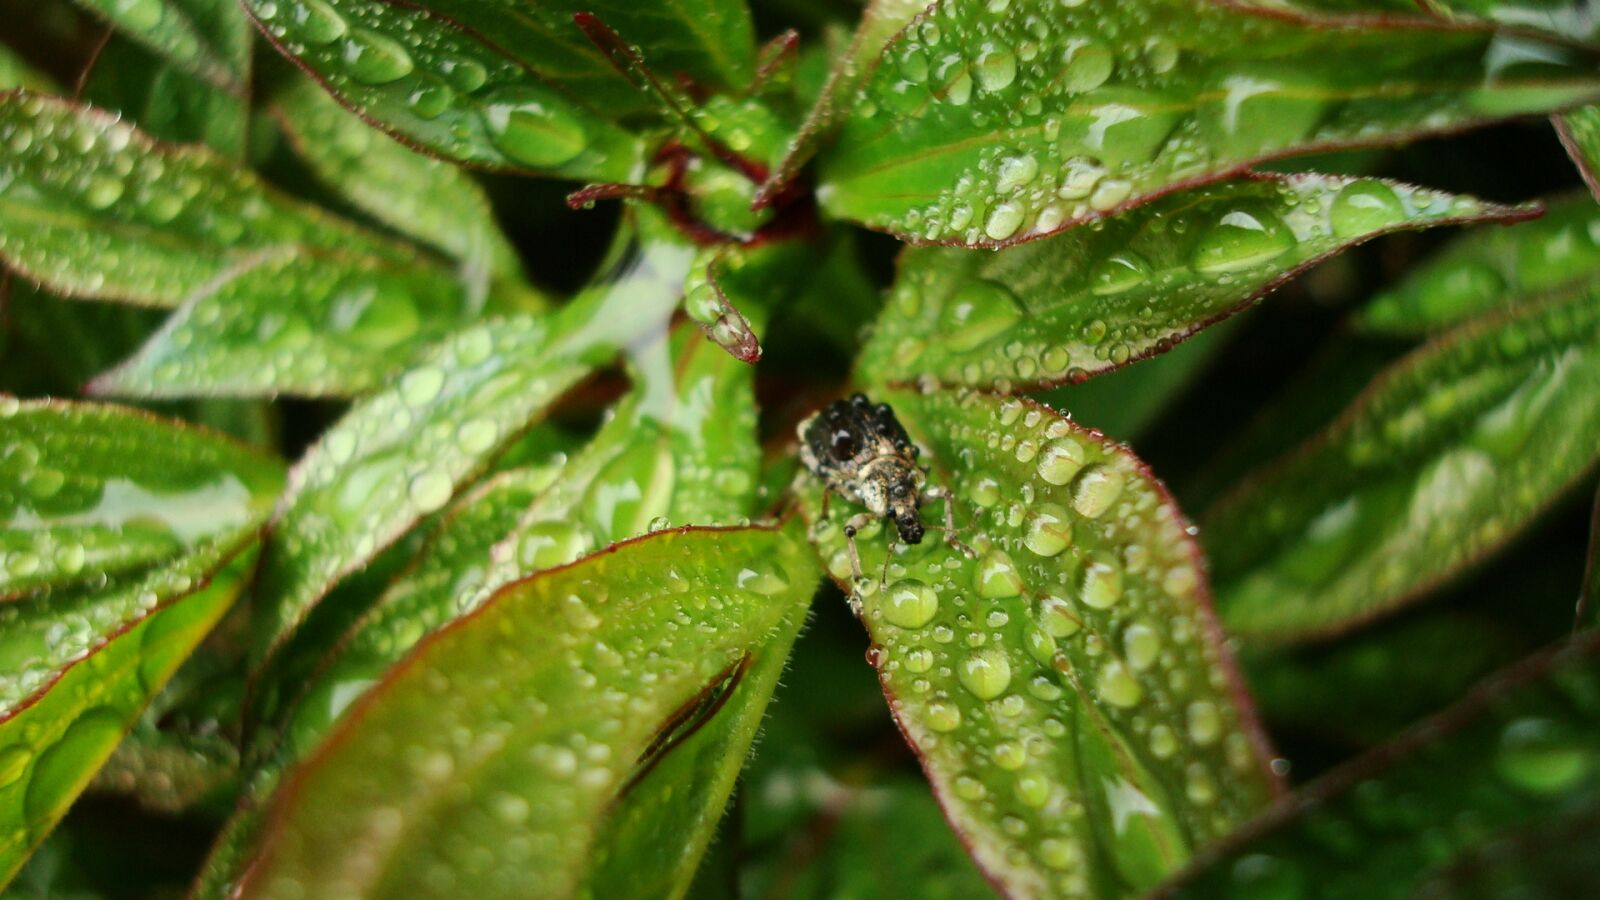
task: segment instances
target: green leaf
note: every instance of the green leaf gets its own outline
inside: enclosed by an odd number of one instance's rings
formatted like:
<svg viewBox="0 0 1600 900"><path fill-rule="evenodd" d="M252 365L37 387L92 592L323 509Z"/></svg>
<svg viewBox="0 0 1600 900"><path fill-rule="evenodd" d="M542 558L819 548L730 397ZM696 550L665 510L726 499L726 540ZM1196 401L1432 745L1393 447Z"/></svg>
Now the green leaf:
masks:
<svg viewBox="0 0 1600 900"><path fill-rule="evenodd" d="M663 522L682 524L730 524L754 512L758 451L751 369L708 346L692 329L676 328L668 355L664 334L657 348L635 357L636 390L622 401L590 442L555 472L531 467L502 472L473 490L447 515L408 571L395 580L313 676L288 728L296 758L308 752L366 685L374 683L424 636L474 609L496 590L513 581L568 563L595 549L663 527ZM673 394L657 393L649 386L675 382Z"/></svg>
<svg viewBox="0 0 1600 900"><path fill-rule="evenodd" d="M1468 324L1414 353L1383 373L1330 427L1224 497L1204 518L1222 616L1231 633L1251 642L1272 643L1299 640L1349 627L1410 599L1505 543L1587 469L1600 448L1600 408L1592 401L1600 387L1600 305L1592 288L1553 301Z"/></svg>
<svg viewBox="0 0 1600 900"><path fill-rule="evenodd" d="M1592 12L1583 0L1245 0L1247 6L1281 10L1291 13L1316 13L1332 17L1333 22L1377 14L1386 22L1396 17L1431 17L1442 20L1472 23L1495 22L1514 27L1520 33L1543 31L1543 37L1572 41L1591 40L1598 36Z"/></svg>
<svg viewBox="0 0 1600 900"><path fill-rule="evenodd" d="M286 196L203 147L164 147L106 112L22 92L0 93L0 184L0 258L20 273L62 294L112 299L159 306L174 306L255 251L284 244L299 244L408 262L415 253Z"/></svg>
<svg viewBox="0 0 1600 900"><path fill-rule="evenodd" d="M727 0L686 0L641 6L619 0L595 3L432 0L425 4L396 5L378 0L243 0L268 38L345 104L402 141L443 158L490 167L610 182L636 182L643 173L643 145L616 121L653 108L584 36L571 19L577 11L593 12L637 42L656 34L660 53L649 58L666 70L693 73L713 84L744 83L719 62L749 71L754 51L747 12ZM705 51L715 45L717 62Z"/></svg>
<svg viewBox="0 0 1600 900"><path fill-rule="evenodd" d="M1590 105L1556 115L1552 119L1561 142L1596 199L1600 199L1600 106Z"/></svg>
<svg viewBox="0 0 1600 900"><path fill-rule="evenodd" d="M1448 328L1485 313L1526 305L1531 299L1592 280L1600 271L1600 208L1587 194L1570 196L1553 203L1542 218L1505 228L1478 228L1466 233L1425 263L1411 269L1405 278L1370 301L1355 320L1362 331L1384 335L1418 336Z"/></svg>
<svg viewBox="0 0 1600 900"><path fill-rule="evenodd" d="M228 608L244 583L255 553L239 549L253 534L226 541L218 540L125 589L57 595L49 605L28 600L0 607L0 656L9 672L48 672L48 676L19 704L14 690L23 683L13 678L4 679L0 712L0 889L9 880L89 781L149 700ZM75 635L60 643L44 636L51 633ZM225 568L212 574L232 554L237 554ZM62 654L69 644L75 656Z"/></svg>
<svg viewBox="0 0 1600 900"><path fill-rule="evenodd" d="M1493 30L1430 23L1322 26L1287 16L1177 0L1132 0L1111 6L1067 6L1054 0L1020 0L1002 5L975 0L945 0L890 44L821 165L819 197L826 211L919 242L995 247L1040 236L1149 201L1162 194L1234 174L1261 160L1344 145L1381 143L1579 103L1600 93L1600 80L1574 50L1536 45L1515 63L1506 63Z"/></svg>
<svg viewBox="0 0 1600 900"><path fill-rule="evenodd" d="M859 24L846 49L831 65L827 77L802 126L790 140L783 156L758 191L757 202L764 205L775 199L817 152L823 141L837 125L840 117L872 69L872 65L895 34L931 5L931 0L866 0Z"/></svg>
<svg viewBox="0 0 1600 900"><path fill-rule="evenodd" d="M693 250L675 241L649 241L626 256L625 267L552 316L490 320L465 329L435 346L393 384L363 401L323 435L293 471L265 563L255 635L258 658L281 642L335 581L357 569L425 515L444 507L454 493L582 376L643 336L665 328L665 318L677 303Z"/></svg>
<svg viewBox="0 0 1600 900"><path fill-rule="evenodd" d="M1600 637L1589 635L1516 666L1402 738L1326 776L1228 842L1224 848L1163 891L1163 896L1248 898L1294 896L1566 896L1558 879L1572 867L1589 873L1571 884L1592 884L1594 856L1580 848L1593 847L1597 829L1595 814L1600 798Z"/></svg>
<svg viewBox="0 0 1600 900"><path fill-rule="evenodd" d="M489 278L522 279L522 268L516 252L500 231L484 189L460 168L421 155L382 134L337 104L310 79L295 79L276 97L280 123L296 150L322 182L388 226L443 251L462 264L465 281L482 285Z"/></svg>
<svg viewBox="0 0 1600 900"><path fill-rule="evenodd" d="M898 546L885 567L887 538L875 522L856 537L866 577L855 586L861 616L873 638L872 658L901 729L918 753L950 820L989 879L1013 896L1120 895L1148 888L1265 804L1275 789L1264 748L1211 614L1198 550L1170 496L1131 453L1036 403L969 392L887 390L877 398L891 404L931 465L931 480L956 495L954 522L977 556L968 560L933 534L919 546ZM811 478L801 483L804 514L836 580L852 575L841 526L857 510L834 496L829 517L819 520L821 487ZM937 523L936 504L923 515Z"/></svg>
<svg viewBox="0 0 1600 900"><path fill-rule="evenodd" d="M113 33L100 50L79 91L72 99L79 103L116 113L137 124L140 132L160 142L184 144L203 143L231 161L244 159L251 123L250 99L243 89L223 90L178 64L168 62L134 41Z"/></svg>
<svg viewBox="0 0 1600 900"><path fill-rule="evenodd" d="M988 254L953 248L915 248L903 254L891 299L860 359L859 372L868 381L910 381L927 375L946 383L1010 391L1077 382L1167 349L1200 329L1240 309L1315 262L1374 235L1403 229L1519 215L1514 211L1469 199L1372 180L1309 175L1252 178L1186 191L1108 221L1096 229L1082 229Z"/></svg>
<svg viewBox="0 0 1600 900"><path fill-rule="evenodd" d="M129 797L144 810L175 816L188 812L211 797L226 797L239 778L238 750L220 734L198 737L171 735L140 723L133 728L96 773L88 789L92 792L109 793Z"/></svg>
<svg viewBox="0 0 1600 900"><path fill-rule="evenodd" d="M138 410L54 401L20 401L0 394L0 598L0 602L32 592L118 576L195 548L213 536L254 528L264 521L283 483L282 467L277 461L208 432L160 420Z"/></svg>
<svg viewBox="0 0 1600 900"><path fill-rule="evenodd" d="M29 64L12 49L0 43L0 92L20 88L46 93L56 92L59 88L50 78Z"/></svg>
<svg viewBox="0 0 1600 900"><path fill-rule="evenodd" d="M297 882L350 893L457 897L462 892L530 892L535 896L571 896L589 875L599 837L615 820L606 815L693 740L693 731L720 715L704 702L741 688L769 657L783 658L804 617L816 573L803 544L776 530L680 530L629 542L581 563L518 583L425 644L356 709L338 734L288 781L272 803L262 849L239 888L268 895ZM622 859L642 886L682 871L679 859ZM699 828L673 837L695 858L709 836ZM479 853L480 847L526 847L512 856ZM505 696L538 697L539 704L504 704ZM478 735L465 745L451 737L457 732Z"/></svg>
<svg viewBox="0 0 1600 900"><path fill-rule="evenodd" d="M248 78L250 31L234 0L76 0L79 4L91 10L152 49L216 86L235 91L243 91Z"/></svg>
<svg viewBox="0 0 1600 900"><path fill-rule="evenodd" d="M363 393L388 381L422 346L469 319L473 311L457 281L437 265L397 263L379 258L311 254L301 247L262 251L200 290L177 309L135 355L94 380L89 387L94 394L159 398L203 396L348 396Z"/></svg>

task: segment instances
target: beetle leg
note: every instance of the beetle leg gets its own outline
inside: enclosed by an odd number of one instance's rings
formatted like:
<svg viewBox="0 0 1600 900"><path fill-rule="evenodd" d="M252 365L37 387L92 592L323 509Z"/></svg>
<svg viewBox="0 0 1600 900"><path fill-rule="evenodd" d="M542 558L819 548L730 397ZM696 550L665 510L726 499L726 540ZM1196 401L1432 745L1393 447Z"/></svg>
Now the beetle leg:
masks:
<svg viewBox="0 0 1600 900"><path fill-rule="evenodd" d="M925 502L936 500L943 500L943 530L945 534L945 543L969 559L975 558L976 554L972 548L956 537L960 530L955 526L952 495L946 488L936 486L925 489L921 499Z"/></svg>
<svg viewBox="0 0 1600 900"><path fill-rule="evenodd" d="M871 522L873 518L871 514L862 512L852 516L845 524L843 530L847 544L847 549L852 569L853 578L858 581L864 577L855 540L856 533L863 527Z"/></svg>

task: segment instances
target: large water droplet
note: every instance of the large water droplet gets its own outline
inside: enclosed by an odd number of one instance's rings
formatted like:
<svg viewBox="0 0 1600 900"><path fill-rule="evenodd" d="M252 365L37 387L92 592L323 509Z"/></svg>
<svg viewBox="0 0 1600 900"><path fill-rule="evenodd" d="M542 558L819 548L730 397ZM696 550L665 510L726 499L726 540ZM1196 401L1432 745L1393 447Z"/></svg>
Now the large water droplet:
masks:
<svg viewBox="0 0 1600 900"><path fill-rule="evenodd" d="M1374 180L1361 180L1350 184L1341 189L1334 199L1330 211L1330 222L1335 234L1342 237L1356 237L1399 224L1405 220L1405 209L1399 198L1389 186Z"/></svg>
<svg viewBox="0 0 1600 900"><path fill-rule="evenodd" d="M16 781L23 773L33 757L32 751L28 748L23 746L10 746L0 750L0 789Z"/></svg>
<svg viewBox="0 0 1600 900"><path fill-rule="evenodd" d="M1079 475L1074 485L1072 499L1073 507L1081 514L1089 518L1097 518L1108 510L1120 496L1125 484L1125 479L1121 472L1106 466L1097 465L1088 468Z"/></svg>
<svg viewBox="0 0 1600 900"><path fill-rule="evenodd" d="M1083 447L1075 441L1063 438L1047 443L1040 453L1037 464L1037 471L1041 479L1053 485L1064 485L1071 481L1083 467L1086 457Z"/></svg>
<svg viewBox="0 0 1600 900"><path fill-rule="evenodd" d="M978 563L975 576L977 592L979 596L991 599L999 599L1017 596L1021 594L1024 584L1015 564L1005 552L998 550L990 550Z"/></svg>
<svg viewBox="0 0 1600 900"><path fill-rule="evenodd" d="M1007 48L995 48L986 52L979 58L976 68L977 81L984 91L994 92L1002 90L1012 84L1017 74L1016 56Z"/></svg>
<svg viewBox="0 0 1600 900"><path fill-rule="evenodd" d="M789 587L789 581L783 570L775 563L768 561L758 561L742 567L736 578L736 584L741 588L765 595L771 596L781 593Z"/></svg>
<svg viewBox="0 0 1600 900"><path fill-rule="evenodd" d="M1046 596L1040 600L1037 618L1041 629L1048 634L1056 638L1065 638L1078 632L1082 627L1082 623L1072 610L1072 604L1066 599L1055 596Z"/></svg>
<svg viewBox="0 0 1600 900"><path fill-rule="evenodd" d="M1065 66L1060 77L1060 85L1063 90L1073 93L1081 93L1093 90L1101 86L1110 78L1115 66L1115 57L1109 48L1101 42L1087 38L1074 38L1067 42L1067 48L1064 56Z"/></svg>
<svg viewBox="0 0 1600 900"><path fill-rule="evenodd" d="M1211 274L1223 274L1252 268L1277 258L1295 247L1296 239L1287 227L1271 213L1264 210L1238 209L1225 214L1202 237L1195 250L1193 265L1196 270Z"/></svg>
<svg viewBox="0 0 1600 900"><path fill-rule="evenodd" d="M905 579L893 583L883 597L881 609L884 619L894 625L909 629L921 628L934 618L938 610L939 601L937 592L930 586L914 579Z"/></svg>
<svg viewBox="0 0 1600 900"><path fill-rule="evenodd" d="M1003 650L985 650L966 657L958 665L957 677L966 689L981 700L991 700L1003 694L1010 683L1011 668Z"/></svg>
<svg viewBox="0 0 1600 900"><path fill-rule="evenodd" d="M1108 562L1098 561L1085 566L1081 595L1084 604L1097 609L1106 609L1116 604L1122 594L1122 573L1118 568Z"/></svg>
<svg viewBox="0 0 1600 900"><path fill-rule="evenodd" d="M1594 761L1593 756L1583 742L1575 738L1568 727L1557 721L1540 717L1523 717L1510 722L1502 732L1495 761L1495 769L1507 782L1530 793L1550 795L1565 792L1591 771Z"/></svg>
<svg viewBox="0 0 1600 900"><path fill-rule="evenodd" d="M390 83L409 75L415 68L414 62L405 48L397 42L383 35L363 29L354 29L348 34L344 50L344 61L346 69L353 79L372 85L380 85Z"/></svg>
<svg viewBox="0 0 1600 900"><path fill-rule="evenodd" d="M946 302L941 315L941 331L944 342L957 351L972 350L994 339L1012 328L1024 315L1018 299L1009 289L995 282L983 280L974 280L965 284Z"/></svg>
<svg viewBox="0 0 1600 900"><path fill-rule="evenodd" d="M307 42L314 44L328 44L346 35L348 28L344 19L331 7L320 0L298 0L293 15L297 28L296 35Z"/></svg>
<svg viewBox="0 0 1600 900"><path fill-rule="evenodd" d="M495 145L511 159L534 167L555 167L570 161L586 150L588 138L582 123L570 112L553 101L530 94L516 94L506 93L498 96L484 106L484 117Z"/></svg>
<svg viewBox="0 0 1600 900"><path fill-rule="evenodd" d="M1118 707L1131 707L1138 703L1143 695L1143 689L1130 669L1121 660L1111 659L1102 664L1096 679L1096 689L1099 697L1105 702Z"/></svg>
<svg viewBox="0 0 1600 900"><path fill-rule="evenodd" d="M28 821L43 826L55 820L72 801L97 768L99 761L109 754L121 738L123 726L122 716L108 707L96 707L82 713L66 730L56 742L41 752L32 769L23 801L24 813Z"/></svg>
<svg viewBox="0 0 1600 900"><path fill-rule="evenodd" d="M941 700L929 703L924 712L924 719L929 727L937 731L945 732L952 731L960 725L961 715L959 708L951 703Z"/></svg>
<svg viewBox="0 0 1600 900"><path fill-rule="evenodd" d="M1110 255L1096 265L1090 275L1090 289L1095 295L1106 296L1122 293L1148 281L1150 274L1149 264L1140 256L1130 251Z"/></svg>
<svg viewBox="0 0 1600 900"><path fill-rule="evenodd" d="M1072 544L1073 536L1071 519L1065 509L1055 504L1041 503L1030 512L1025 540L1028 549L1039 556L1052 557L1059 554Z"/></svg>

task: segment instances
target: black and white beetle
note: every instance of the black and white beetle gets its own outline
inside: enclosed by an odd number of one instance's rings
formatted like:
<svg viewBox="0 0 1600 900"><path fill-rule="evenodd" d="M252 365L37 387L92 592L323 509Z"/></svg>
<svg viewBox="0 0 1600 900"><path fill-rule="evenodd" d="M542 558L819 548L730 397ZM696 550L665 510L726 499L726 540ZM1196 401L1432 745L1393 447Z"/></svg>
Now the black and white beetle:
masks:
<svg viewBox="0 0 1600 900"><path fill-rule="evenodd" d="M894 525L900 539L909 544L919 544L926 533L919 512L921 505L936 500L944 500L944 528L947 543L969 556L973 553L956 539L951 498L944 488L927 486L926 470L917 463L921 451L910 439L887 403L873 404L859 392L847 400L836 400L798 425L801 460L808 470L823 480L828 491L867 508L846 521L844 528L854 578L861 579L862 573L854 539L858 531L875 519L885 519Z"/></svg>

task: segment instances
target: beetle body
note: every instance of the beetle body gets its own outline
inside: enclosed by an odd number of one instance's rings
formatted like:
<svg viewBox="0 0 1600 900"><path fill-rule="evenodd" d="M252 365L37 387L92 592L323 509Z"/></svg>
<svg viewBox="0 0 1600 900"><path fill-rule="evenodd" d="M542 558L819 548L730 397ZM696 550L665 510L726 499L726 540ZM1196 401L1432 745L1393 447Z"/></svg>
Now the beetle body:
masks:
<svg viewBox="0 0 1600 900"><path fill-rule="evenodd" d="M887 404L872 404L862 393L845 400L836 401L800 424L801 460L810 471L823 480L830 491L864 507L872 517L886 519L894 525L901 540L913 545L921 542L925 532L918 509L928 497L926 473L917 463L919 452Z"/></svg>

